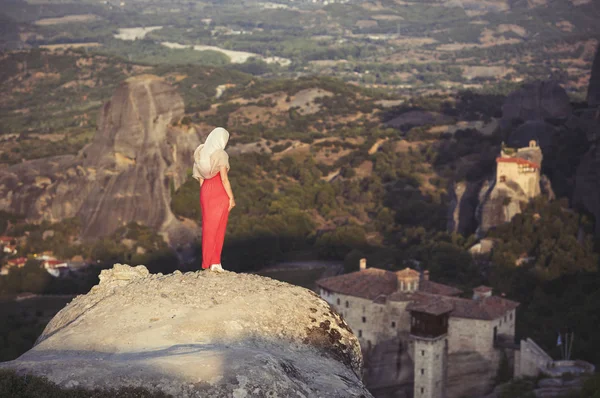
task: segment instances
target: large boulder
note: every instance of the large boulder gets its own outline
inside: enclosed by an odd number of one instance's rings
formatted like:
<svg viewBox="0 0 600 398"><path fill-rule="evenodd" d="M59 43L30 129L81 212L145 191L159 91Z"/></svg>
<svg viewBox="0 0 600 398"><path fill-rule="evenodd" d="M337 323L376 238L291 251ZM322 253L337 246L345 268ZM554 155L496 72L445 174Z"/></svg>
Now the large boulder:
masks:
<svg viewBox="0 0 600 398"><path fill-rule="evenodd" d="M544 153L551 149L554 135L556 134L557 130L554 126L542 120L530 120L517 127L509 136L507 143L509 147L518 148L528 147L531 140L536 141Z"/></svg>
<svg viewBox="0 0 600 398"><path fill-rule="evenodd" d="M111 99L102 109L99 116L98 129L92 142L76 156L61 156L25 162L0 171L0 209L25 215L29 222L39 222L43 220L56 221L66 218L80 217L83 227L83 237L93 238L110 234L119 227L131 221L138 222L174 236L180 236L181 226L170 210L170 194L172 186L176 188L186 180L186 171L193 163L193 151L202 139L194 128L172 126L184 115L184 102L173 86L158 77L150 74L130 78L119 86ZM193 241L194 235L187 238Z"/></svg>
<svg viewBox="0 0 600 398"><path fill-rule="evenodd" d="M358 341L341 317L324 301L311 291L267 278L248 274L202 272L176 273L168 275L149 274L144 266L133 267L117 264L113 269L102 271L99 283L86 295L78 296L52 319L32 349L16 360L0 364L1 367L42 376L62 386L80 386L88 388L117 388L123 386L141 386L180 397L372 397L360 380L362 357Z"/></svg>
<svg viewBox="0 0 600 398"><path fill-rule="evenodd" d="M517 124L531 120L559 120L566 119L570 116L572 109L568 95L558 82L554 81L540 81L526 84L521 88L508 95L502 107L501 129L505 130L509 130Z"/></svg>

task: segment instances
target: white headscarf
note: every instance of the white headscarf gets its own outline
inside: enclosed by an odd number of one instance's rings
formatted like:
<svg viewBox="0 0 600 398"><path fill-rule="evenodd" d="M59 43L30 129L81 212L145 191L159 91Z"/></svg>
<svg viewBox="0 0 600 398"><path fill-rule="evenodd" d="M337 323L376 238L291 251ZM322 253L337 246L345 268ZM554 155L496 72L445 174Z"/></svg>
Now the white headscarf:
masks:
<svg viewBox="0 0 600 398"><path fill-rule="evenodd" d="M194 158L193 177L198 180L201 178L206 179L212 178L220 171L222 167L230 168L227 154L224 149L229 139L229 135L228 131L221 127L217 127L209 134L204 144L199 145L194 154Z"/></svg>

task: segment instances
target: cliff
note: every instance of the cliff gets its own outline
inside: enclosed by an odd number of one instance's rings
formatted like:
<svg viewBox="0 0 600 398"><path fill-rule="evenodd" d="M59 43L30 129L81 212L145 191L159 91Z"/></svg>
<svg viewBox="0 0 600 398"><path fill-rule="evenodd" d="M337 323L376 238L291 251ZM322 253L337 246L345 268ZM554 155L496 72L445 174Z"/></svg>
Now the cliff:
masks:
<svg viewBox="0 0 600 398"><path fill-rule="evenodd" d="M184 101L173 87L158 77L151 75L143 75L128 79L119 86L110 100L100 111L97 131L92 142L76 156L61 156L25 162L0 171L0 209L25 215L30 222L39 222L43 220L56 221L66 218L79 217L84 227L82 234L84 238L93 238L109 234L122 225L134 221L154 228L166 234L173 241L193 240L195 233L186 231L175 218L170 209L170 195L171 185L176 188L185 181L187 168L191 168L193 151L200 142L200 135L193 129L174 127L184 114Z"/></svg>
<svg viewBox="0 0 600 398"><path fill-rule="evenodd" d="M581 114L580 119L580 123L585 129L590 143L590 147L583 157L577 169L575 180L574 202L575 206L581 207L594 216L596 224L595 229L596 235L600 235L600 122L600 47L599 45L593 64L588 91L588 103L589 109Z"/></svg>
<svg viewBox="0 0 600 398"><path fill-rule="evenodd" d="M177 396L200 397L372 397L361 382L362 358L358 341L340 316L311 291L267 278L246 274L202 272L176 273L168 275L151 274L142 266L134 267L117 264L113 269L102 271L99 283L86 295L78 296L52 319L32 349L16 360L0 365L20 372L44 376L62 386L80 386L88 388L115 388L123 386L142 386Z"/></svg>

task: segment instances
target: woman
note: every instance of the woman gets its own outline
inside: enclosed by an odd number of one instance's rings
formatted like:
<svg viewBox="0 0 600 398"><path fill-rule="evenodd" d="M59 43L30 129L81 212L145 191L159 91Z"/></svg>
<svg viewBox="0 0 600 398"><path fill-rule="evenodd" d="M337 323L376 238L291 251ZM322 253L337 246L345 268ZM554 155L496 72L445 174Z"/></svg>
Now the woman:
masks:
<svg viewBox="0 0 600 398"><path fill-rule="evenodd" d="M220 272L224 271L221 265L221 255L229 212L235 205L235 202L228 176L229 167L229 158L224 149L229 139L229 133L223 128L214 128L206 139L205 144L201 145L195 150L194 157L193 177L200 182L200 200L202 216L202 268Z"/></svg>

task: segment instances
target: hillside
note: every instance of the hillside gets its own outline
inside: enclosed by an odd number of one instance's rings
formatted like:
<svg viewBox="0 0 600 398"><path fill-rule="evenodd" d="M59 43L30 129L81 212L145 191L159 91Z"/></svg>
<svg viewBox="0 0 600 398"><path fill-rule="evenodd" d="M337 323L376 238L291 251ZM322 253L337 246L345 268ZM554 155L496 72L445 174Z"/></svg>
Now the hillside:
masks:
<svg viewBox="0 0 600 398"><path fill-rule="evenodd" d="M350 271L364 255L372 264L394 269L417 263L429 269L436 280L467 288L485 283L523 302L520 332L550 349L556 341L553 328L586 319L575 355L598 364L598 340L594 333L594 300L581 304L580 292L595 298L598 257L588 212L570 207L577 165L589 146L585 132L548 117L541 122L553 123L542 167L560 201L533 203L507 225L487 235L501 242L491 262L471 257L468 250L477 240L472 227L458 233L448 229L454 184L482 184L493 175L502 141L525 139L514 125L502 130L506 96L473 91L414 96L387 93L326 77L301 77L297 79L267 79L229 68L205 66L143 65L83 50L47 51L34 50L3 53L2 100L2 168L17 167L25 159L39 159L67 153L83 157L81 150L99 128L103 105L126 79L142 74L154 74L169 82L182 97L185 108L165 128L180 131L194 129L202 135L218 124L230 129L231 178L238 204L231 216L223 261L231 271L255 271L278 260L300 258L342 260ZM66 288L37 274L32 263L0 283L0 292L13 294L27 288L41 293L65 289L77 294L90 288L101 267L119 261L135 264L151 262L156 271L173 271L176 262L154 230L130 224L89 245L75 239L84 227L71 220L54 220L38 225L27 224L16 215L2 215L9 234L30 236L25 255L53 247L69 256L80 255L99 261L103 264ZM171 210L186 225L199 222L198 185L184 172L181 186L171 186ZM568 109L582 107L561 91L553 100L563 105L565 95ZM524 254L537 260L520 268L514 264ZM22 282L35 274L37 283L30 287ZM539 323L550 321L553 327L540 330ZM54 237L43 238L48 229L56 232ZM166 254L170 261L156 261ZM564 303L547 297L561 297Z"/></svg>
<svg viewBox="0 0 600 398"><path fill-rule="evenodd" d="M93 53L115 55L125 60L152 64L186 64L217 65L258 75L292 77L315 73L332 76L363 85L414 94L454 91L461 88L494 89L500 84L505 89L525 80L553 77L579 98L583 98L587 84L587 73L600 32L597 22L600 12L596 1L549 0L521 1L490 0L486 1L457 0L421 2L417 1L297 1L279 0L275 2L249 1L191 1L177 0L165 3L136 0L100 3L88 0L75 3L53 0L40 4L18 0L10 0L0 14L5 23L1 46L9 49L44 47L52 50L62 47L83 47Z"/></svg>

